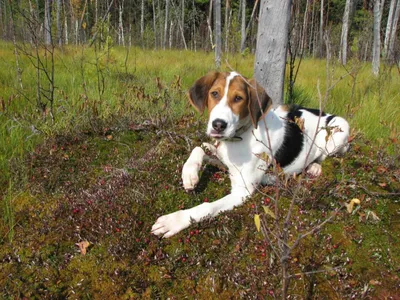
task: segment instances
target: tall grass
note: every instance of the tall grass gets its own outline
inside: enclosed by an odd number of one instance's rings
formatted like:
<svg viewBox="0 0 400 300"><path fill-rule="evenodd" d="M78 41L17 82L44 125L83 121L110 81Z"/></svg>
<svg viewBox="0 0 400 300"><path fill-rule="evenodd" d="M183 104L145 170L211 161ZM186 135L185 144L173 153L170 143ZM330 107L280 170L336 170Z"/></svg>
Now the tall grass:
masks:
<svg viewBox="0 0 400 300"><path fill-rule="evenodd" d="M174 122L190 111L187 103L186 92L189 86L198 78L215 67L213 53L183 51L177 50L156 51L137 48L113 48L109 50L97 50L86 47L65 47L55 51L55 87L54 112L55 122L46 114L36 108L36 70L24 54L20 51L23 89L19 87L15 69L15 57L12 44L0 42L0 167L2 186L6 186L10 176L9 165L10 159L20 159L45 137L57 134L71 134L93 127L94 121L101 120L107 122L137 122L145 120ZM371 65L357 62L349 65L350 72L338 65L329 65L330 77L327 83L326 62L322 60L306 59L302 63L295 87L303 105L319 107L318 85L322 95L333 83L324 110L347 117L352 127L364 133L369 139L376 140L398 133L400 112L400 80L394 70L384 70L383 75L377 78L371 76ZM252 77L254 56L227 55L223 61L222 70L234 69L248 77Z"/></svg>

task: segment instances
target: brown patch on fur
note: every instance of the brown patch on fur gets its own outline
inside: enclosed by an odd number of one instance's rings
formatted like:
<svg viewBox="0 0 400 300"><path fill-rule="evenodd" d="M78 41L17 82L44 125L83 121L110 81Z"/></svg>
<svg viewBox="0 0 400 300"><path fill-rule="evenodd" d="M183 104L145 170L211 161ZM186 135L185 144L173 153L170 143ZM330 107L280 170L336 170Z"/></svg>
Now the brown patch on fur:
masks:
<svg viewBox="0 0 400 300"><path fill-rule="evenodd" d="M254 127L257 128L258 121L268 112L272 105L272 101L264 89L252 78L249 82L249 90L250 100L248 105L250 114L252 121Z"/></svg>
<svg viewBox="0 0 400 300"><path fill-rule="evenodd" d="M226 83L227 73L219 73L219 75L215 80L208 93L208 98L207 102L208 112L210 114L212 110L219 102L222 98L224 94ZM214 97L213 93L217 93Z"/></svg>
<svg viewBox="0 0 400 300"><path fill-rule="evenodd" d="M228 105L237 116L238 114L241 120L249 115L248 105L249 97L247 89L247 85L244 79L240 76L236 76L231 80L229 88L227 97L227 101Z"/></svg>
<svg viewBox="0 0 400 300"><path fill-rule="evenodd" d="M188 94L190 102L195 109L201 113L203 113L208 103L208 99L209 91L211 87L215 81L221 74L220 72L212 71L207 74L196 81L190 89Z"/></svg>

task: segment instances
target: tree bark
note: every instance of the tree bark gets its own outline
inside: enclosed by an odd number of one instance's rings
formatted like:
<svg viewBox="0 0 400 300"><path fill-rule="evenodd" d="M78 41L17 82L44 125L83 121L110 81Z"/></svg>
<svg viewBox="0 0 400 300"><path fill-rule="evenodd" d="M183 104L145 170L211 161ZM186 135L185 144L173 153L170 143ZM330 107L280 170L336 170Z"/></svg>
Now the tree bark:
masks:
<svg viewBox="0 0 400 300"><path fill-rule="evenodd" d="M213 33L211 25L212 15L213 1L215 0L210 0L209 7L209 12L207 20L208 29L209 31L209 35L211 47L212 49L214 48L213 37Z"/></svg>
<svg viewBox="0 0 400 300"><path fill-rule="evenodd" d="M390 61L394 60L394 48L396 40L397 34L397 28L400 12L400 0L397 0L397 3L392 25L391 34L389 42L388 51L388 58Z"/></svg>
<svg viewBox="0 0 400 300"><path fill-rule="evenodd" d="M306 0L306 5L304 14L303 19L302 35L301 40L301 44L300 51L302 55L304 54L304 50L307 46L306 45L307 40L308 24L309 8L310 0Z"/></svg>
<svg viewBox="0 0 400 300"><path fill-rule="evenodd" d="M390 39L394 16L396 4L399 1L395 0L391 0L390 4L390 8L389 10L387 24L385 34L384 44L383 57L387 58L389 42Z"/></svg>
<svg viewBox="0 0 400 300"><path fill-rule="evenodd" d="M64 41L65 45L68 45L69 42L68 27L67 13L65 8L65 4L64 0L63 1L63 7L64 23Z"/></svg>
<svg viewBox="0 0 400 300"><path fill-rule="evenodd" d="M141 0L141 7L140 24L140 33L141 39L143 42L144 26L144 0Z"/></svg>
<svg viewBox="0 0 400 300"><path fill-rule="evenodd" d="M343 16L342 23L341 42L340 46L339 59L343 65L347 65L347 53L348 41L347 43L348 36L348 32L350 24L349 20L350 12L352 8L352 0L346 0L345 9Z"/></svg>
<svg viewBox="0 0 400 300"><path fill-rule="evenodd" d="M256 54L254 70L255 79L261 84L271 98L275 107L283 103L284 89L284 81L287 52L289 30L291 6L291 0L265 0L261 2L257 39Z"/></svg>
<svg viewBox="0 0 400 300"><path fill-rule="evenodd" d="M246 0L241 0L241 40L240 51L243 52L245 48L246 36Z"/></svg>
<svg viewBox="0 0 400 300"><path fill-rule="evenodd" d="M153 16L153 24L154 40L154 49L157 49L157 32L156 17L156 13L155 0L152 0Z"/></svg>
<svg viewBox="0 0 400 300"><path fill-rule="evenodd" d="M125 46L124 30L123 25L123 17L124 1L123 1L119 3L119 16L118 29L119 45Z"/></svg>
<svg viewBox="0 0 400 300"><path fill-rule="evenodd" d="M60 47L62 44L62 33L61 18L60 20L62 5L61 0L57 0L56 20L57 32L57 42L59 45Z"/></svg>
<svg viewBox="0 0 400 300"><path fill-rule="evenodd" d="M168 28L169 10L169 0L166 0L165 3L165 11L164 34L163 47L164 51L166 49L167 39Z"/></svg>
<svg viewBox="0 0 400 300"><path fill-rule="evenodd" d="M381 46L380 33L381 21L382 13L384 2L384 0L374 0L374 15L373 36L373 46L372 71L375 76L379 75L380 67L380 62Z"/></svg>
<svg viewBox="0 0 400 300"><path fill-rule="evenodd" d="M216 68L219 69L221 65L222 46L221 29L221 1L219 0L214 0L214 4L215 6L214 10L215 14L215 31L214 29L215 35L215 60Z"/></svg>
<svg viewBox="0 0 400 300"><path fill-rule="evenodd" d="M51 27L51 0L45 0L45 9L44 28L44 41L45 45L49 45L52 44Z"/></svg>
<svg viewBox="0 0 400 300"><path fill-rule="evenodd" d="M224 23L225 37L225 46L224 48L225 52L228 52L228 45L229 33L230 21L229 23L230 17L229 18L230 12L230 0L226 0L225 3L225 19Z"/></svg>
<svg viewBox="0 0 400 300"><path fill-rule="evenodd" d="M322 58L323 56L323 47L324 43L323 34L324 16L324 0L321 0L320 15L320 20L319 37L319 57Z"/></svg>

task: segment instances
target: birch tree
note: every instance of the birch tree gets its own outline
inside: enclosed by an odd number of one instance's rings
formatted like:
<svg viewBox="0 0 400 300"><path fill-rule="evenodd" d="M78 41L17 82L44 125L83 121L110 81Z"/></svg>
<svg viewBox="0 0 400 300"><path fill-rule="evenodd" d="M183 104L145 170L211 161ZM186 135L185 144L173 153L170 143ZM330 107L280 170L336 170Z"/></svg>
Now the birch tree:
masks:
<svg viewBox="0 0 400 300"><path fill-rule="evenodd" d="M241 0L241 4L240 2L241 8L241 40L240 51L243 52L245 48L246 36L246 0Z"/></svg>
<svg viewBox="0 0 400 300"><path fill-rule="evenodd" d="M347 53L348 43L347 41L348 37L348 33L350 24L349 20L350 12L352 8L352 0L346 0L345 8L342 21L342 26L341 37L340 46L339 59L343 65L347 65Z"/></svg>
<svg viewBox="0 0 400 300"><path fill-rule="evenodd" d="M283 102L284 80L288 41L291 8L292 0L263 0L261 3L257 37L256 54L254 69L255 78L258 82L266 91L271 98L275 107Z"/></svg>
<svg viewBox="0 0 400 300"><path fill-rule="evenodd" d="M216 68L219 69L221 65L222 46L221 31L221 1L219 0L214 0L214 5L215 5L214 9L215 21L215 27L214 31L215 35L215 60Z"/></svg>
<svg viewBox="0 0 400 300"><path fill-rule="evenodd" d="M140 24L140 36L143 43L144 26L144 0L141 0L141 7ZM153 2L154 4L154 1Z"/></svg>
<svg viewBox="0 0 400 300"><path fill-rule="evenodd" d="M58 43L60 47L62 43L62 34L61 17L60 19L61 13L61 9L62 3L61 5L61 0L57 0L56 17L57 35L57 43Z"/></svg>
<svg viewBox="0 0 400 300"><path fill-rule="evenodd" d="M163 48L165 51L167 40L168 27L169 11L169 0L166 0L165 3L165 12L164 29L164 33Z"/></svg>
<svg viewBox="0 0 400 300"><path fill-rule="evenodd" d="M319 37L319 55L321 59L323 55L323 43L324 45L323 33L324 15L324 0L321 0L320 13L320 20Z"/></svg>
<svg viewBox="0 0 400 300"><path fill-rule="evenodd" d="M396 8L393 17L390 32L388 44L388 47L386 53L386 58L390 60L394 60L394 48L397 35L397 28L400 12L400 0L397 0ZM391 0L394 1L396 0Z"/></svg>
<svg viewBox="0 0 400 300"><path fill-rule="evenodd" d="M374 75L376 76L379 74L380 66L381 44L380 34L381 20L384 2L384 0L374 0L374 15L373 36L373 47L372 70Z"/></svg>
<svg viewBox="0 0 400 300"><path fill-rule="evenodd" d="M389 42L390 39L394 16L396 4L399 1L395 0L391 0L390 5L390 7L388 15L387 24L385 34L384 44L383 55L386 59L387 58Z"/></svg>
<svg viewBox="0 0 400 300"><path fill-rule="evenodd" d="M230 0L226 0L225 3L225 18L224 22L225 38L225 42L224 40L225 46L225 52L228 52L228 48L229 38L228 40L229 35L230 19L230 15L231 11L230 6Z"/></svg>
<svg viewBox="0 0 400 300"><path fill-rule="evenodd" d="M44 42L46 45L50 45L52 43L51 36L51 0L45 0L45 8L44 27Z"/></svg>
<svg viewBox="0 0 400 300"><path fill-rule="evenodd" d="M118 42L120 46L122 44L124 47L125 45L124 31L123 24L123 16L124 4L124 0L121 0L118 7L119 14L118 29Z"/></svg>

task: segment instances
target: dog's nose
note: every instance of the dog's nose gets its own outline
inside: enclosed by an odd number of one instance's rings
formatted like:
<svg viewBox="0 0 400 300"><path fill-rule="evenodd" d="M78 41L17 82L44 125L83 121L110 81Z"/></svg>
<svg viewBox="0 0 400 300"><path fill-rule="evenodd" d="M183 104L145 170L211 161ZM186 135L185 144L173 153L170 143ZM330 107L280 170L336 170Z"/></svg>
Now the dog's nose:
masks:
<svg viewBox="0 0 400 300"><path fill-rule="evenodd" d="M222 132L227 128L227 124L224 120L220 119L215 119L212 123L212 125L213 129L217 131L218 133Z"/></svg>

